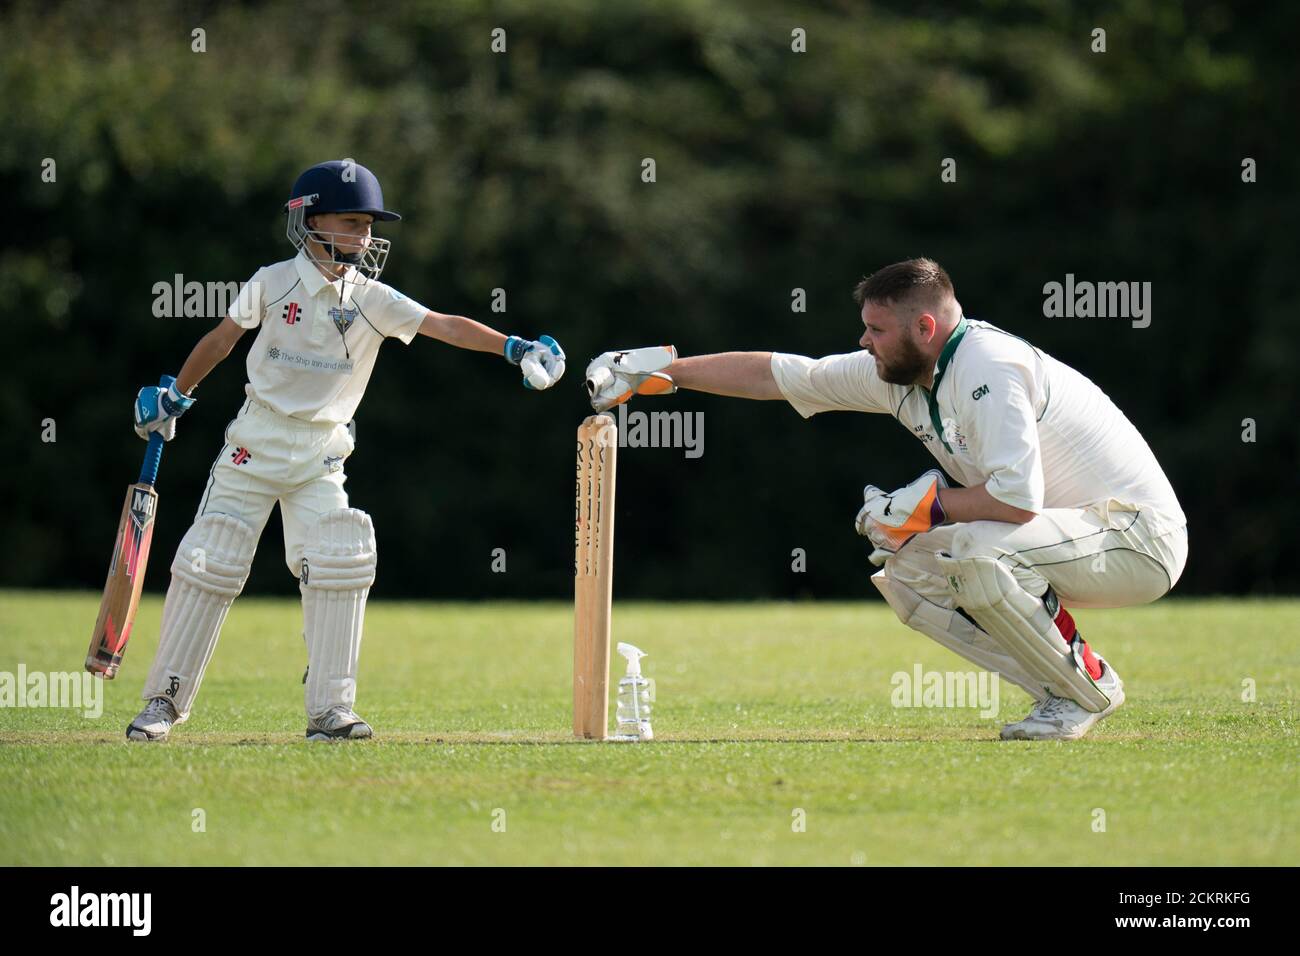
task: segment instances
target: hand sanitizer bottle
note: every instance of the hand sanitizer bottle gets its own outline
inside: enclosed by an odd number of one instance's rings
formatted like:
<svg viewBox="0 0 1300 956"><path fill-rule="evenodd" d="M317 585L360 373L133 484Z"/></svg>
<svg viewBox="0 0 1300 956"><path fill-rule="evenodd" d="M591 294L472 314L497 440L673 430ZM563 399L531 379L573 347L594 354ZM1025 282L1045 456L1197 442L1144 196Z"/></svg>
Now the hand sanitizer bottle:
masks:
<svg viewBox="0 0 1300 956"><path fill-rule="evenodd" d="M627 674L620 681L618 687L616 719L616 733L609 739L617 741L653 740L653 732L650 720L650 698L649 681L641 675L640 659L647 655L635 646L625 643L619 643L616 650L627 659Z"/></svg>

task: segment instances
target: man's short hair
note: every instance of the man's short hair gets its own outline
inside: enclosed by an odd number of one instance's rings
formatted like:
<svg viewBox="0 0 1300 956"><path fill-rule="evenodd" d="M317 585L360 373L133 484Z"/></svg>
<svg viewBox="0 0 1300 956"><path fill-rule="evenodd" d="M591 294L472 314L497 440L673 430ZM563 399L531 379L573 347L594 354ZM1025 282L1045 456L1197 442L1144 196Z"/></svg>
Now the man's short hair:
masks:
<svg viewBox="0 0 1300 956"><path fill-rule="evenodd" d="M860 281L854 291L854 300L860 306L869 303L893 307L900 304L922 310L937 309L946 299L955 297L953 285L947 273L937 262L928 258L913 258L883 267Z"/></svg>

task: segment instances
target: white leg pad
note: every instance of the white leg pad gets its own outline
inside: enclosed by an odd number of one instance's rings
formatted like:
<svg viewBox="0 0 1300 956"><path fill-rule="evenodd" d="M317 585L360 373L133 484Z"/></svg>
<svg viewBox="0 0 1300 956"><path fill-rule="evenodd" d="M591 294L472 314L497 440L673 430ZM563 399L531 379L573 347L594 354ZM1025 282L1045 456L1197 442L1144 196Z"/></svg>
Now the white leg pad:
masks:
<svg viewBox="0 0 1300 956"><path fill-rule="evenodd" d="M169 698L183 722L187 718L231 605L244 586L257 545L257 534L251 526L234 516L214 513L199 517L182 539L171 566L172 579L165 599L159 646L142 694L145 700L160 696Z"/></svg>
<svg viewBox="0 0 1300 956"><path fill-rule="evenodd" d="M1039 686L1055 696L1072 700L1090 712L1101 712L1110 704L1109 699L1089 675L1081 657L1082 640L1077 638L1073 646L1067 644L1041 600L1024 589L1005 565L995 558L979 556L958 559L939 552L935 559L947 579L955 603L969 613L988 634L1002 644L1005 651L1016 659Z"/></svg>
<svg viewBox="0 0 1300 956"><path fill-rule="evenodd" d="M335 706L344 706L351 710L355 702L357 665L361 646L366 599L376 574L377 549L372 522L365 512L351 508L331 511L323 515L309 534L305 547L300 582L304 612L304 626L309 662L304 703L309 717L318 718Z"/></svg>
<svg viewBox="0 0 1300 956"><path fill-rule="evenodd" d="M929 601L908 586L889 577L886 567L871 576L872 582L905 625L924 634L967 660L988 671L993 672L1024 690L1037 700L1045 696L1044 691L1018 661L1003 651L1000 645L956 612Z"/></svg>

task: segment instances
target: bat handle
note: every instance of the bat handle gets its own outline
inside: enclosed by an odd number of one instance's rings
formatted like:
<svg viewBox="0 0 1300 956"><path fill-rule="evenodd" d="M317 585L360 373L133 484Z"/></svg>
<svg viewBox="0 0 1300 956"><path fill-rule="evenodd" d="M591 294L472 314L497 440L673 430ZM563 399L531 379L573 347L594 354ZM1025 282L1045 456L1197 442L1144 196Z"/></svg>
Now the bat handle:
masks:
<svg viewBox="0 0 1300 956"><path fill-rule="evenodd" d="M153 486L156 481L164 444L164 440L161 434L156 432L150 435L139 478L139 483ZM175 380L173 376L163 375L160 380L160 387L169 388Z"/></svg>
<svg viewBox="0 0 1300 956"><path fill-rule="evenodd" d="M150 436L140 474L139 483L152 486L156 481L165 439L156 432Z"/></svg>

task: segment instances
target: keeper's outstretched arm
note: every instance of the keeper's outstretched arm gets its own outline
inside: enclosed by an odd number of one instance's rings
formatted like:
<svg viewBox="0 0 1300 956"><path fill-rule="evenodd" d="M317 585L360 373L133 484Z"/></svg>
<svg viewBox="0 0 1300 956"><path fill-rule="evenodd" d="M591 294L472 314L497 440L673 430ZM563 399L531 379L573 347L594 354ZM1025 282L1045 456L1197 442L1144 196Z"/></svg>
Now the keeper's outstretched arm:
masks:
<svg viewBox="0 0 1300 956"><path fill-rule="evenodd" d="M751 352L725 352L677 359L664 370L673 380L677 387L726 396L760 400L778 400L784 398L771 371L772 352L755 351Z"/></svg>

